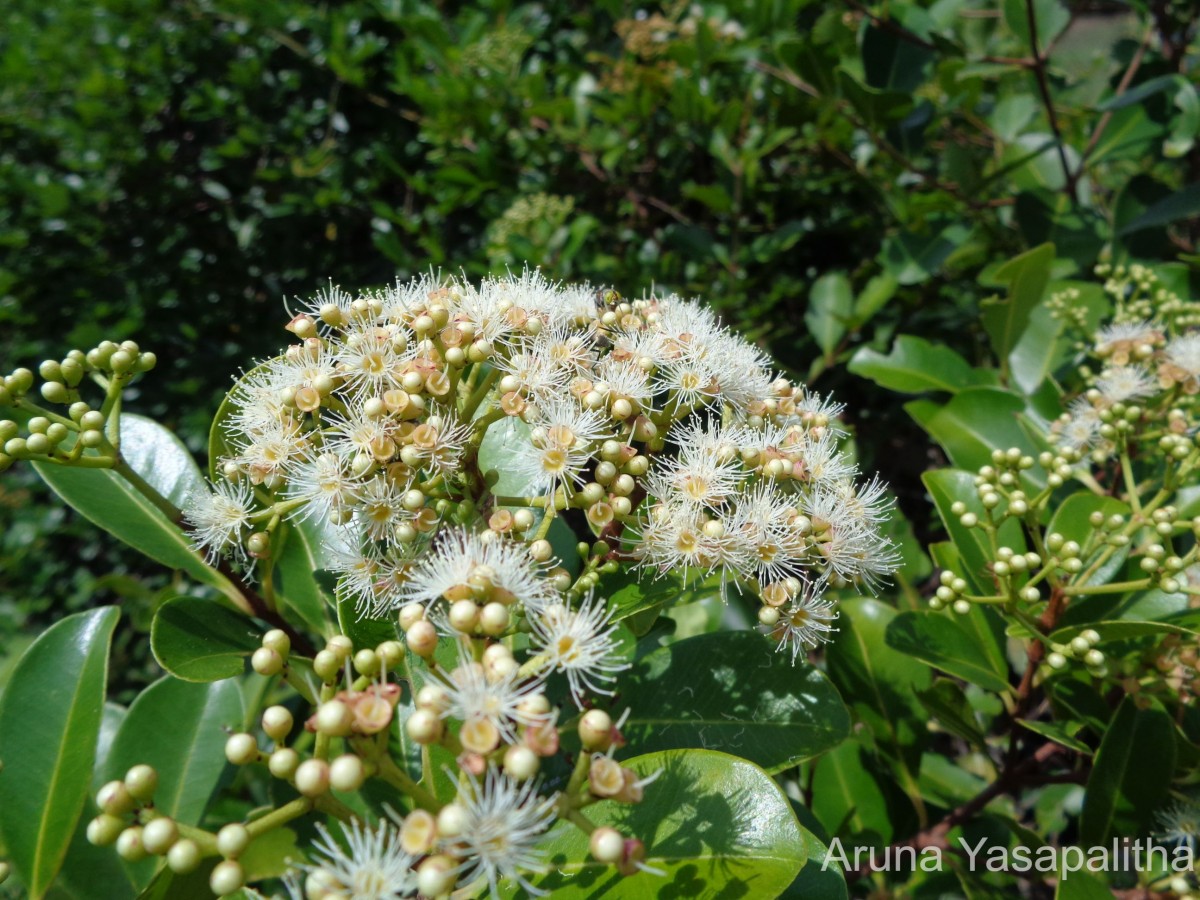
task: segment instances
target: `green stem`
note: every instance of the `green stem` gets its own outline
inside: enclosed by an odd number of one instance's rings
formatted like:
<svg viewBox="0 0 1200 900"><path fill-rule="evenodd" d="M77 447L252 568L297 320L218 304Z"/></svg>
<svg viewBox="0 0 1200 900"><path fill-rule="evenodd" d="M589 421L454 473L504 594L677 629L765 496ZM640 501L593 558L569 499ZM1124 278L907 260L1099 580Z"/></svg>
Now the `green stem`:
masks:
<svg viewBox="0 0 1200 900"><path fill-rule="evenodd" d="M1119 593L1128 591L1145 589L1151 586L1152 581L1149 577L1142 579L1096 585L1068 586L1062 589L1065 594L1071 596L1092 595L1110 593Z"/></svg>
<svg viewBox="0 0 1200 900"><path fill-rule="evenodd" d="M467 399L459 412L460 419L465 422L471 421L477 408L490 391L493 386L499 379L501 374L498 368L493 367L483 379L479 385Z"/></svg>
<svg viewBox="0 0 1200 900"><path fill-rule="evenodd" d="M419 807L435 813L442 808L436 797L427 789L415 781L395 764L389 756L382 755L376 760L378 767L378 776L389 784L410 796Z"/></svg>
<svg viewBox="0 0 1200 900"><path fill-rule="evenodd" d="M173 523L178 523L182 518L182 511L165 497L133 470L125 460L118 455L112 467L114 471L122 477L166 516Z"/></svg>

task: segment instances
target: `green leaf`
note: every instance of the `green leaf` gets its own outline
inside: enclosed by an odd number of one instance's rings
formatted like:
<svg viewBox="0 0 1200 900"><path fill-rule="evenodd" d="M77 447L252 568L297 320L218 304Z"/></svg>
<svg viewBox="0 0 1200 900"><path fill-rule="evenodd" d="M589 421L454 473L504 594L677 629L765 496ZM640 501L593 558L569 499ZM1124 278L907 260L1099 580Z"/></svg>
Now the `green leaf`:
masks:
<svg viewBox="0 0 1200 900"><path fill-rule="evenodd" d="M1175 763L1175 732L1170 715L1158 708L1139 709L1132 697L1125 697L1113 718L1096 753L1095 763L1088 781L1080 824L1080 839L1084 845L1099 846L1114 837L1141 837L1153 827L1155 813L1167 798Z"/></svg>
<svg viewBox="0 0 1200 900"><path fill-rule="evenodd" d="M117 608L107 607L66 617L50 627L24 653L13 672L0 701L0 760L5 765L0 777L0 840L12 865L32 898L43 898L60 869L88 797L106 687L109 645L119 616Z"/></svg>
<svg viewBox="0 0 1200 900"><path fill-rule="evenodd" d="M931 51L911 41L903 39L893 32L872 24L867 26L862 35L862 59L864 72L869 87L887 89L908 93L913 91L923 83L935 58Z"/></svg>
<svg viewBox="0 0 1200 900"><path fill-rule="evenodd" d="M1169 74L1152 78L1133 87L1122 94L1115 96L1095 106L1095 111L1100 112L1113 111L1128 106L1138 104L1150 97L1187 82L1183 76L1176 74Z"/></svg>
<svg viewBox="0 0 1200 900"><path fill-rule="evenodd" d="M850 360L848 369L853 373L869 379L884 388L903 393L915 394L930 391L945 391L954 393L977 382L978 378L967 361L950 348L940 344L934 344L922 338L908 335L899 335L887 356L867 347L861 347Z"/></svg>
<svg viewBox="0 0 1200 900"><path fill-rule="evenodd" d="M918 400L907 403L904 408L943 449L956 467L973 472L990 463L993 450L1016 447L1026 454L1034 456L1039 452L1021 426L1017 418L1026 413L1027 405L1025 399L1005 389L989 387L968 387L955 394L947 404L940 406L930 401ZM1044 486L1045 473L1037 467L1022 472L1022 481L1038 489Z"/></svg>
<svg viewBox="0 0 1200 900"><path fill-rule="evenodd" d="M659 778L646 788L645 799L634 807L605 801L588 808L587 815L595 824L612 826L645 842L646 864L666 874L660 875L642 872L626 877L590 858L587 836L572 824L560 821L543 843L548 873L530 879L536 887L550 892L556 900L577 900L602 896L608 900L643 900L650 895L698 898L777 896L793 881L805 861L806 847L802 833L784 793L766 773L748 761L714 751L676 750L639 756L622 763L642 777L661 771ZM502 896L524 895L516 886L503 886Z"/></svg>
<svg viewBox="0 0 1200 900"><path fill-rule="evenodd" d="M228 579L205 563L180 528L122 477L110 469L86 469L36 461L33 466L43 480L69 505L89 520L152 559L170 568L182 570L199 583L213 587L231 597L241 597ZM121 416L122 428L122 454L133 470L161 493L176 502L203 481L189 454L170 432L147 419L126 414Z"/></svg>
<svg viewBox="0 0 1200 900"><path fill-rule="evenodd" d="M890 273L882 273L871 278L864 287L855 300L851 325L855 330L859 329L864 325L894 297L898 286L898 281Z"/></svg>
<svg viewBox="0 0 1200 900"><path fill-rule="evenodd" d="M907 612L899 614L888 626L885 635L888 646L899 652L908 654L950 674L991 691L1005 691L1008 687L1007 671L996 664L994 659L982 650L974 636L958 623L944 614L931 612Z"/></svg>
<svg viewBox="0 0 1200 900"><path fill-rule="evenodd" d="M1068 497L1056 510L1048 523L1046 534L1059 533L1067 540L1074 541L1082 547L1086 546L1087 540L1094 530L1089 521L1090 514L1100 512L1106 517L1113 515L1130 516L1131 510L1128 504L1111 497L1096 495L1089 491L1080 491ZM1111 558L1114 562L1105 565L1087 580L1088 585L1105 584L1114 574L1128 554L1127 547L1124 552L1113 554ZM1084 561L1086 569L1100 554L1108 549L1103 543Z"/></svg>
<svg viewBox="0 0 1200 900"><path fill-rule="evenodd" d="M1035 393L1049 375L1057 353L1058 339L1064 328L1064 322L1052 316L1048 307L1039 305L1032 310L1028 327L1017 342L1009 356L1009 366L1013 382L1027 395Z"/></svg>
<svg viewBox="0 0 1200 900"><path fill-rule="evenodd" d="M209 600L185 596L170 599L160 607L154 618L151 629L151 648L155 658L165 670L181 680L193 682L210 682L241 675L244 670L244 660L261 646L260 631L251 619Z"/></svg>
<svg viewBox="0 0 1200 900"><path fill-rule="evenodd" d="M996 590L988 566L991 559L990 545L982 529L965 527L951 509L955 502L961 502L982 521L986 518L971 473L954 469L940 469L924 473L921 477L933 500L946 531L958 552L965 569L961 574L981 594L992 594ZM1020 524L1010 518L998 529L997 538L1002 545L1011 547L1016 552L1025 552L1025 544Z"/></svg>
<svg viewBox="0 0 1200 900"><path fill-rule="evenodd" d="M1089 756L1093 753L1092 748L1077 738L1062 723L1037 721L1025 719L1016 720L1025 728L1030 731L1047 738L1064 747ZM1076 731L1081 726L1076 724Z"/></svg>
<svg viewBox="0 0 1200 900"><path fill-rule="evenodd" d="M1114 895L1105 882L1101 874L1085 871L1072 871L1069 876L1058 879L1054 899L1059 900L1111 900Z"/></svg>
<svg viewBox="0 0 1200 900"><path fill-rule="evenodd" d="M805 313L805 322L811 335L827 358L833 354L844 335L853 310L853 296L849 280L841 273L831 273L823 276L814 283L809 296L808 308Z"/></svg>
<svg viewBox="0 0 1200 900"><path fill-rule="evenodd" d="M959 247L967 243L971 229L960 223L952 223L939 230L923 231L904 231L886 236L881 247L879 259L886 272L895 278L900 285L914 285L924 283L940 271L943 265Z"/></svg>
<svg viewBox="0 0 1200 900"><path fill-rule="evenodd" d="M931 674L928 668L906 654L895 651L884 643L885 630L897 614L894 609L874 599L854 598L841 602L837 636L827 647L828 675L858 717L871 726L878 739L888 741L897 752L924 739L927 733L923 724L924 712L915 696L915 692L929 689Z"/></svg>
<svg viewBox="0 0 1200 900"><path fill-rule="evenodd" d="M975 714L961 688L957 683L948 679L939 678L935 680L930 689L916 693L917 698L921 704L938 723L949 732L967 741L978 748L986 748L986 738L976 719Z"/></svg>
<svg viewBox="0 0 1200 900"><path fill-rule="evenodd" d="M795 880L780 897L784 900L848 900L848 891L844 873L840 864L836 859L830 859L829 839L820 822L810 810L794 802L791 806L800 824L805 845L807 859L803 868Z"/></svg>
<svg viewBox="0 0 1200 900"><path fill-rule="evenodd" d="M1067 8L1058 0L1033 0L1033 8L1036 27L1037 46L1036 52L1044 52L1049 44L1066 28L1072 17ZM1004 21L1012 32L1031 50L1031 36L1027 0L1003 0L1002 8Z"/></svg>
<svg viewBox="0 0 1200 900"><path fill-rule="evenodd" d="M381 618L375 618L369 615L361 615L353 598L339 591L337 599L337 616L340 631L352 640L355 649L374 648L385 641L396 640L397 636L396 616L388 614Z"/></svg>
<svg viewBox="0 0 1200 900"><path fill-rule="evenodd" d="M159 782L154 801L156 810L184 824L197 825L224 774L227 764L223 751L229 732L241 730L245 716L240 689L236 681L227 680L206 684L187 682L166 676L141 692L131 705L114 742L106 764L107 780L120 778L135 764L149 764L158 771ZM154 873L155 861L148 860L129 867L137 884L146 886Z"/></svg>
<svg viewBox="0 0 1200 900"><path fill-rule="evenodd" d="M834 747L849 735L850 716L835 688L820 671L811 666L793 666L789 654L777 652L762 635L745 631L725 631L688 638L645 655L622 679L620 704L634 710L623 731L632 745L646 752L682 748L716 749L749 759L769 772L780 771Z"/></svg>
<svg viewBox="0 0 1200 900"><path fill-rule="evenodd" d="M654 577L626 569L610 575L602 575L598 590L601 595L607 597L610 606L614 607L613 621L620 621L632 618L647 611L673 605L694 603L721 593L721 578L718 573L710 576L696 575L689 581L685 580L681 571L676 570ZM643 635L654 620L650 620L642 630L633 627L634 634Z"/></svg>
<svg viewBox="0 0 1200 900"><path fill-rule="evenodd" d="M1118 236L1122 237L1142 230L1200 216L1200 182L1182 188L1172 195L1152 205L1139 216L1119 230Z"/></svg>
<svg viewBox="0 0 1200 900"><path fill-rule="evenodd" d="M324 632L328 626L325 613L330 601L314 575L325 567L322 543L324 538L321 525L311 520L301 522L292 522L280 526L276 536L277 547L275 563L277 595L311 628L318 632Z"/></svg>
<svg viewBox="0 0 1200 900"><path fill-rule="evenodd" d="M1052 244L1043 244L1012 259L993 273L993 278L999 283L1009 285L1006 299L985 301L981 309L981 317L998 359L1006 361L1027 327L1033 310L1040 302L1049 280L1056 250Z"/></svg>
<svg viewBox="0 0 1200 900"><path fill-rule="evenodd" d="M894 834L893 820L884 788L877 776L865 764L863 747L852 739L816 760L812 784L813 792L812 810L830 833L853 834L856 845L873 845L889 842Z"/></svg>

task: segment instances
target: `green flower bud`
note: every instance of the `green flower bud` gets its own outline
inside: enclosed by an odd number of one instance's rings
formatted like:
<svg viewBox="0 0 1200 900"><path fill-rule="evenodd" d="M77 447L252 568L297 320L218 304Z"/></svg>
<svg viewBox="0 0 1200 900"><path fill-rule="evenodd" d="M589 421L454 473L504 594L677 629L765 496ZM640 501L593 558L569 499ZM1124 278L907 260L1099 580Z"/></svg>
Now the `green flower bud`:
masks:
<svg viewBox="0 0 1200 900"><path fill-rule="evenodd" d="M158 776L156 770L149 765L141 764L133 767L127 772L124 781L126 787L131 795L140 802L147 802L151 801L158 785Z"/></svg>

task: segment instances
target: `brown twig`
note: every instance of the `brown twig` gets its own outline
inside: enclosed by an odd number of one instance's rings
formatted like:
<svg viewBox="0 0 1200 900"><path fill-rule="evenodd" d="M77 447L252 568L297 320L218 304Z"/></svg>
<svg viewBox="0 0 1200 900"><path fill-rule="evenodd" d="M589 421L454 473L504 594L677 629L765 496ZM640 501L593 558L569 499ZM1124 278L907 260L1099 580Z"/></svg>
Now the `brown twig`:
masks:
<svg viewBox="0 0 1200 900"><path fill-rule="evenodd" d="M1049 88L1046 65L1047 57L1039 49L1037 27L1037 17L1033 0L1025 0L1026 15L1029 32L1030 50L1033 63L1032 68L1041 98L1045 107L1052 132L1055 138L1057 151L1064 176L1066 190L1073 205L1078 204L1077 178L1079 173L1072 173L1065 151L1065 145Z"/></svg>
<svg viewBox="0 0 1200 900"><path fill-rule="evenodd" d="M1121 97L1128 88L1140 66L1153 34L1152 25L1146 31L1124 74L1115 91L1115 97ZM1086 161L1098 144L1113 116L1113 112L1109 110L1103 114L1091 136L1083 152L1080 164L1080 169L1076 177L1082 176Z"/></svg>

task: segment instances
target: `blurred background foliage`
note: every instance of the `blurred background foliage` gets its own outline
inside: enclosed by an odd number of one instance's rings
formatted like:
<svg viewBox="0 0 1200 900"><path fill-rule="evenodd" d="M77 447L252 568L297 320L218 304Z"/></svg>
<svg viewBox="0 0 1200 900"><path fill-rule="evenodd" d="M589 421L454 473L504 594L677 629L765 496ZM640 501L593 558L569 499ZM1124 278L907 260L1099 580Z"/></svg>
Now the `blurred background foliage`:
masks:
<svg viewBox="0 0 1200 900"><path fill-rule="evenodd" d="M287 300L333 282L356 288L436 267L476 275L508 266L541 265L552 277L701 296L774 355L783 368L847 402L865 468L883 472L920 537L934 529L919 476L939 454L889 393L840 366L864 345L886 353L897 328L949 345L974 363L988 354L977 313L990 269L1024 249L1049 241L1058 247L1057 278L1085 273L1098 258L1197 261L1200 161L1194 4L1188 0L1088 3L1065 0L900 0L871 4L795 0L637 6L611 0L583 3L235 0L9 0L0 14L0 357L9 369L107 339L136 339L161 360L132 407L163 420L200 453L211 414L236 371L279 347ZM21 635L70 610L120 597L143 622L169 583L50 499L21 466L0 486L0 634L19 650ZM907 586L930 571L918 548L900 582Z"/></svg>

